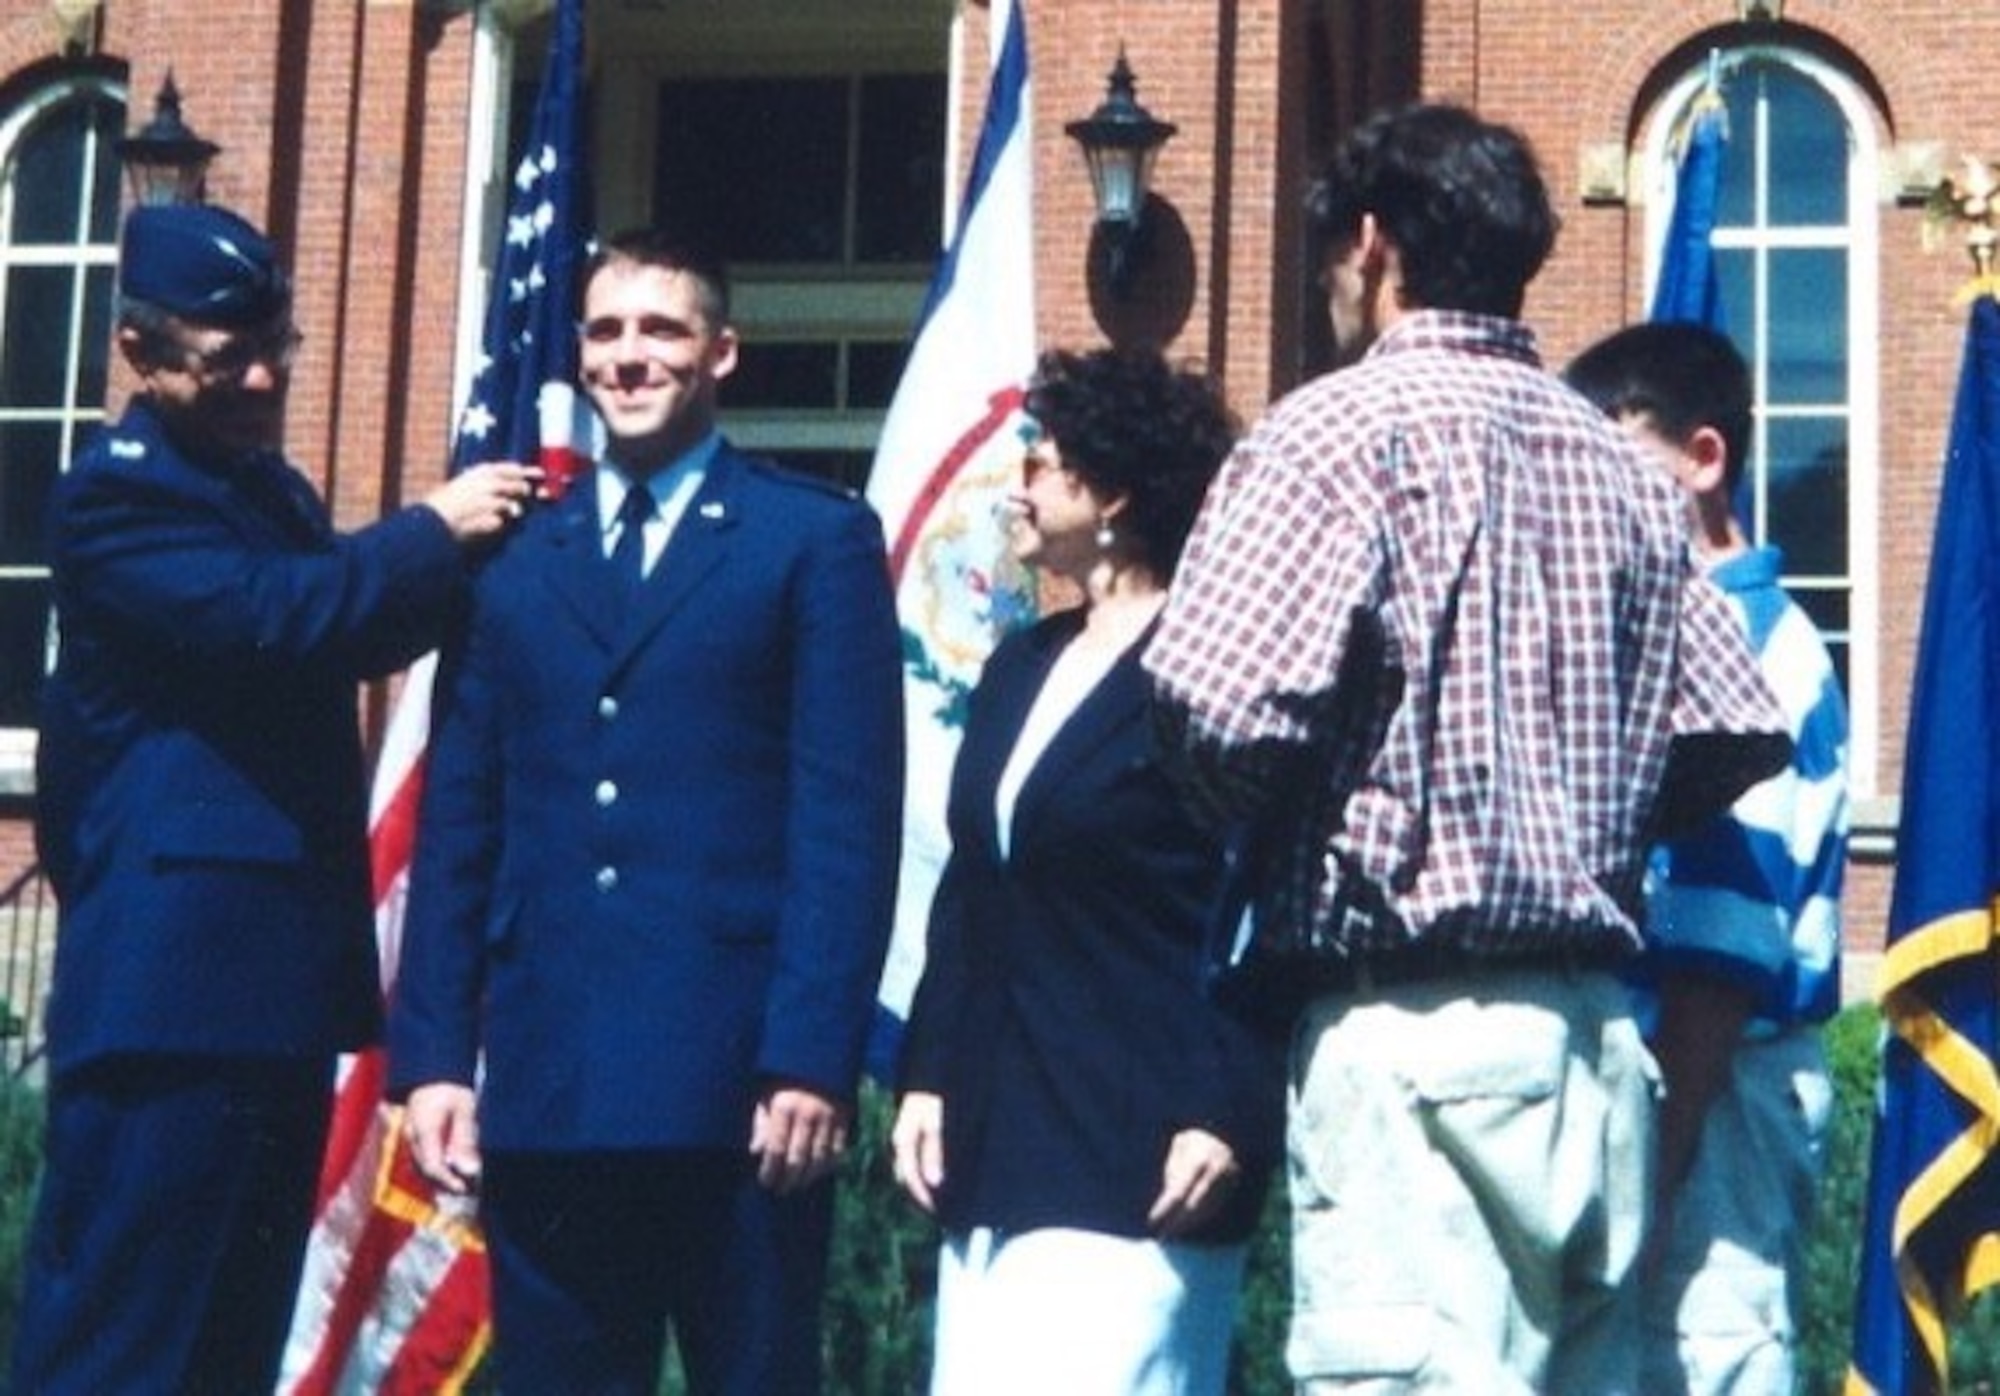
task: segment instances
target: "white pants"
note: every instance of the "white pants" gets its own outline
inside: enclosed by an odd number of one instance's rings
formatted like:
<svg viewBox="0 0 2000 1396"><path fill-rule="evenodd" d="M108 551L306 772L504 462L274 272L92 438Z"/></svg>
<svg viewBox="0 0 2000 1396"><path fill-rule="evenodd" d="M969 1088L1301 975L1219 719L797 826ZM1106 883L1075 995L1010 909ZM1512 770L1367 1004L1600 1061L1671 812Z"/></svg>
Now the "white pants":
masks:
<svg viewBox="0 0 2000 1396"><path fill-rule="evenodd" d="M1633 1274L1648 1208L1657 1073L1630 1014L1628 990L1609 975L1556 970L1504 972L1320 998L1304 1014L1295 1035L1289 1141L1295 1303L1286 1359L1302 1393L1443 1396L1627 1396L1637 1385L1638 1294Z"/></svg>
<svg viewBox="0 0 2000 1396"><path fill-rule="evenodd" d="M1691 1172L1676 1193L1657 1271L1649 1278L1645 1299L1644 1390L1651 1396L1769 1396L1794 1390L1797 1337L1796 1314L1804 1244L1812 1219L1832 1098L1817 1030L1802 1028L1772 1040L1747 1042L1735 1053L1729 1083L1707 1111Z"/></svg>
<svg viewBox="0 0 2000 1396"><path fill-rule="evenodd" d="M985 1227L947 1235L941 1251L932 1396L1220 1396L1226 1386L1230 1345L1247 1247L1178 1244L1053 1228L1003 1235Z"/></svg>

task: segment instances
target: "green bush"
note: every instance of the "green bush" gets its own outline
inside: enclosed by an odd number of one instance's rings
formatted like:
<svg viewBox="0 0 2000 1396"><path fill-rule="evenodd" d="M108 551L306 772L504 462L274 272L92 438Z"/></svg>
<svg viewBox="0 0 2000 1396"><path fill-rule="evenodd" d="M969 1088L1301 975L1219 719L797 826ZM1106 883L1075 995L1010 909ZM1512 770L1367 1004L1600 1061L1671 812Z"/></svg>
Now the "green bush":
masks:
<svg viewBox="0 0 2000 1396"><path fill-rule="evenodd" d="M44 1100L40 1092L22 1083L10 1073L0 1072L0 1372L7 1370L20 1309L20 1274L31 1220L35 1185L40 1166Z"/></svg>
<svg viewBox="0 0 2000 1396"><path fill-rule="evenodd" d="M929 1364L937 1239L934 1226L904 1201L890 1177L888 1136L893 1102L873 1087L864 1090L856 1146L844 1166L829 1273L825 1340L828 1396L913 1396L925 1389ZM1835 1094L1819 1220L1809 1242L1801 1319L1801 1391L1815 1395L1840 1391L1847 1364L1877 1071L1878 1019L1873 1007L1861 1006L1843 1012L1828 1028L1827 1043ZM1281 1360L1289 1302L1285 1202L1280 1179L1250 1255L1232 1362L1231 1396L1277 1396L1289 1389ZM19 1273L40 1150L43 1106L40 1093L10 1077L0 1077L0 1370L11 1345L18 1309ZM1952 1329L1953 1388L1975 1396L1993 1392L2000 1369L2000 1290L1982 1297ZM684 1389L672 1369L663 1379L662 1396L675 1396ZM474 1381L474 1391L491 1391L490 1382Z"/></svg>

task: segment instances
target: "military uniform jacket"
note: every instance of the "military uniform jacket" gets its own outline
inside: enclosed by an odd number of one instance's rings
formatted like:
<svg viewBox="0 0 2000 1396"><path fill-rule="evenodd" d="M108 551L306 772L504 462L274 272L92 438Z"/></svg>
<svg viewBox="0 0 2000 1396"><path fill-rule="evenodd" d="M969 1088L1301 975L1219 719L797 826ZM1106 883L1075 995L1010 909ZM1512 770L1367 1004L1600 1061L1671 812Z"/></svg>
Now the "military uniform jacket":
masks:
<svg viewBox="0 0 2000 1396"><path fill-rule="evenodd" d="M765 1081L800 1082L839 1098L853 1091L892 915L902 787L901 648L878 519L851 495L781 473L723 444L636 599L621 610L587 475L535 515L480 578L468 633L446 665L419 828L403 960L390 1025L392 1094L433 1082L473 1083L482 1050L481 1144L498 1149L744 1148L756 1093Z"/></svg>
<svg viewBox="0 0 2000 1396"><path fill-rule="evenodd" d="M437 642L466 591L461 552L435 511L413 507L351 535L336 535L309 484L273 454L222 473L184 457L142 398L82 454L58 484L52 510L53 577L61 640L59 660L44 692L38 763L38 845L62 910L49 1017L50 1056L58 1071L115 1053L327 1054L371 1041L379 1025L379 995L365 839L365 776L357 722L356 681L393 672Z"/></svg>

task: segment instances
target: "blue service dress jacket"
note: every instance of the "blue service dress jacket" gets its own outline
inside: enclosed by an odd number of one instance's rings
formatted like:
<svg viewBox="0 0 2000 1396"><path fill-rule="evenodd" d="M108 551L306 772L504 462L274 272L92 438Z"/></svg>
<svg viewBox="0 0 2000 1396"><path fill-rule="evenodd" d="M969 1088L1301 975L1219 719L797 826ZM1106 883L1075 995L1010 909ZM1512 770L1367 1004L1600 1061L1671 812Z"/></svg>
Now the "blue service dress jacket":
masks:
<svg viewBox="0 0 2000 1396"><path fill-rule="evenodd" d="M1081 627L1081 612L1071 610L1006 639L992 655L972 696L947 806L952 847L932 909L925 965L905 1038L900 1086L942 1095L945 1174L938 1214L947 1229L1069 1227L1142 1238L1173 1134L1201 1127L1230 1143L1245 1171L1235 1196L1194 1240L1240 1241L1255 1227L1271 1165L1282 1150L1283 1066L1269 1042L1206 1000L1201 987L1203 927L1221 881L1220 847L1190 821L1156 752L1139 644L1127 651L1058 731L1018 792L1008 855L1001 856L994 794L1024 722L1057 656Z"/></svg>
<svg viewBox="0 0 2000 1396"><path fill-rule="evenodd" d="M462 552L435 511L415 506L352 534L336 534L310 485L274 454L215 470L182 454L143 397L78 457L57 485L50 518L60 657L44 689L38 757L37 844L62 908L49 1017L50 1058L58 1071L122 1052L325 1056L374 1040L380 1019L356 682L395 671L438 642L468 591Z"/></svg>
<svg viewBox="0 0 2000 1396"><path fill-rule="evenodd" d="M745 1147L756 1095L766 1081L800 1083L842 1099L854 1089L891 921L900 839L903 731L899 637L879 520L852 495L778 470L723 444L634 602L621 613L587 474L535 514L480 576L468 631L441 685L416 847L403 957L390 1023L391 1094L434 1082L472 1083L483 1048L480 1139L486 1148L549 1151Z"/></svg>

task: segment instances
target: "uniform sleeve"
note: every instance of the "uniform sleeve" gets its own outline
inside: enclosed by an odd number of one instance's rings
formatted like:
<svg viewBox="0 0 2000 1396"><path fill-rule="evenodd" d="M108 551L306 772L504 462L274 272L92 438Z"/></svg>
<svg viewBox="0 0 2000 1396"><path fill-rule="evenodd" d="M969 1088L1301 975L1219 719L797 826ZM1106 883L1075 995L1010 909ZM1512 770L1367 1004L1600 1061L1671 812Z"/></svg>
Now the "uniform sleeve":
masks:
<svg viewBox="0 0 2000 1396"><path fill-rule="evenodd" d="M496 688L489 649L475 620L466 637L452 641L440 662L397 982L391 995L389 1021L389 1093L398 1100L418 1086L438 1082L473 1085L478 1057L485 942L502 832L501 757Z"/></svg>
<svg viewBox="0 0 2000 1396"><path fill-rule="evenodd" d="M816 534L796 581L793 627L787 874L777 945L777 961L763 1023L758 1069L768 1078L801 1082L839 1098L854 1089L893 917L901 837L904 749L901 644L880 524L873 512L856 505L840 509L837 524Z"/></svg>
<svg viewBox="0 0 2000 1396"><path fill-rule="evenodd" d="M332 533L321 513L300 523L317 528L317 538L287 546L275 532L268 541L249 534L214 503L121 468L76 471L58 499L55 564L62 580L62 603L187 659L330 673L357 680L393 673L436 644L448 618L461 602L467 572L447 527L431 509L415 506L351 534Z"/></svg>

